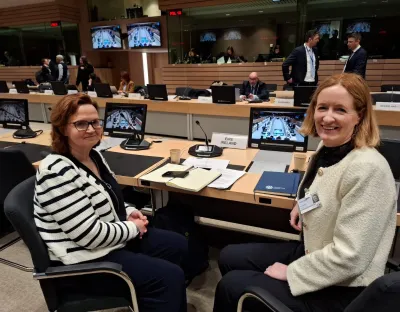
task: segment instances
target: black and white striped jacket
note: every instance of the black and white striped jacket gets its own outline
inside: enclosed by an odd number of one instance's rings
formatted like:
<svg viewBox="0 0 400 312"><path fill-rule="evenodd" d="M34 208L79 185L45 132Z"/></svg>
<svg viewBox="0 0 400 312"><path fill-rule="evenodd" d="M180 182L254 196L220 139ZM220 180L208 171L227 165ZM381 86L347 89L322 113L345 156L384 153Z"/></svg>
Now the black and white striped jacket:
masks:
<svg viewBox="0 0 400 312"><path fill-rule="evenodd" d="M50 260L60 261L66 264L74 264L106 256L110 251L124 247L127 241L137 236L138 232L136 225L129 221L120 221L114 208L113 203L106 189L91 175L83 169L77 167L69 158L56 154L49 154L41 163L37 172L34 199L34 217L37 228L49 251ZM125 204L127 216L136 209ZM98 153L107 169L111 171L103 157Z"/></svg>

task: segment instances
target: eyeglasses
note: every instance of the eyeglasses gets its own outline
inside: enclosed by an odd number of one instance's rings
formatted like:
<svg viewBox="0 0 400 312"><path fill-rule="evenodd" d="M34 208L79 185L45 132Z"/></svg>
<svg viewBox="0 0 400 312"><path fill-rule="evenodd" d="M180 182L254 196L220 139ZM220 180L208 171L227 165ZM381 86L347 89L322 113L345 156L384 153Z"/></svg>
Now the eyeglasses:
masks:
<svg viewBox="0 0 400 312"><path fill-rule="evenodd" d="M90 124L93 128L94 129L99 129L103 127L103 120L99 119L95 119L97 120L90 121L80 120L72 123L78 131L87 131Z"/></svg>

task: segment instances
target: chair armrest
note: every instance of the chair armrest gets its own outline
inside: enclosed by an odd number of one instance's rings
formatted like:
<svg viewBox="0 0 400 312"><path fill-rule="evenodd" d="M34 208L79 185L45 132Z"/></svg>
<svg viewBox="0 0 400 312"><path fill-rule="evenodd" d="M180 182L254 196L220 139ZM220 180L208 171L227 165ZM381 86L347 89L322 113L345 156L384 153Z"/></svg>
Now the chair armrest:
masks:
<svg viewBox="0 0 400 312"><path fill-rule="evenodd" d="M270 312L294 312L290 309L270 293L266 290L259 287L250 286L245 288L245 290L239 301L238 306L238 312L242 312L243 302L246 298L253 298L261 301L264 305L268 307Z"/></svg>
<svg viewBox="0 0 400 312"><path fill-rule="evenodd" d="M62 266L50 267L44 272L34 272L34 278L37 279L53 278L71 275L71 276L76 275L80 275L102 273L113 273L118 275L122 273L122 265L116 263L110 262L92 262L94 263L89 263L69 265Z"/></svg>
<svg viewBox="0 0 400 312"><path fill-rule="evenodd" d="M387 264L386 262L386 267L392 270L396 271L400 271L400 264L399 262L394 260L395 259L388 259Z"/></svg>

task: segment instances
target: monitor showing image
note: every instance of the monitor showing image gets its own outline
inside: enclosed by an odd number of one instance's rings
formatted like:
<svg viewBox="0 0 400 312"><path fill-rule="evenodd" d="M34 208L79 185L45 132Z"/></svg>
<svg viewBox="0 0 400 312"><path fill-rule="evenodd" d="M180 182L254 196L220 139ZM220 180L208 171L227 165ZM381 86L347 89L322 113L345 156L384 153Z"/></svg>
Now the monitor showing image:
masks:
<svg viewBox="0 0 400 312"><path fill-rule="evenodd" d="M95 27L91 28L92 41L93 49L122 49L121 34L121 30L119 25L113 25L111 26L103 26Z"/></svg>
<svg viewBox="0 0 400 312"><path fill-rule="evenodd" d="M29 126L28 105L28 101L23 99L0 99L0 124L17 124L23 126Z"/></svg>
<svg viewBox="0 0 400 312"><path fill-rule="evenodd" d="M137 104L128 104L130 105L115 103L107 103L105 113L105 123L104 132L117 132L134 133L135 131L138 133L144 133L145 129L145 123L146 117L147 105Z"/></svg>
<svg viewBox="0 0 400 312"><path fill-rule="evenodd" d="M201 34L200 38L200 42L216 42L216 34L213 32L204 32L206 33Z"/></svg>
<svg viewBox="0 0 400 312"><path fill-rule="evenodd" d="M161 26L160 22L151 22L147 23L139 23L127 25L128 37L128 44L130 48L156 47L161 47Z"/></svg>
<svg viewBox="0 0 400 312"><path fill-rule="evenodd" d="M293 146L299 151L305 151L307 146L308 139L298 132L302 126L305 117L306 109L279 108L251 108L250 124L249 147L256 147L261 148L273 144ZM306 148L304 150L300 148Z"/></svg>
<svg viewBox="0 0 400 312"><path fill-rule="evenodd" d="M357 22L350 23L347 28L346 33L361 33L370 32L371 30L371 23L366 21L355 21Z"/></svg>

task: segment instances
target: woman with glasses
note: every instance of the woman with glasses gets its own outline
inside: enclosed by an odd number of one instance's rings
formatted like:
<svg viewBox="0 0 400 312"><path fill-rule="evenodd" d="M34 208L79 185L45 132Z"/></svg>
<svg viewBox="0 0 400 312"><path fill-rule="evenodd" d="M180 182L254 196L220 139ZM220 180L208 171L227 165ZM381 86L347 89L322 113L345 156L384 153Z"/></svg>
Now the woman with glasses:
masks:
<svg viewBox="0 0 400 312"><path fill-rule="evenodd" d="M187 240L177 233L152 228L147 229L148 220L140 211L124 202L123 196L115 177L102 155L93 148L101 141L103 121L99 117L97 104L87 95L76 94L63 97L52 109L51 121L52 125L52 146L53 152L42 161L37 173L34 200L34 216L37 229L48 249L50 259L56 265L106 261L121 264L123 271L129 275L135 287L140 311L186 311L186 298L184 274L180 266L187 253ZM107 278L94 285L80 277L79 284L84 289L101 293L105 283L111 283ZM114 284L113 291L119 294L125 293L127 285Z"/></svg>

